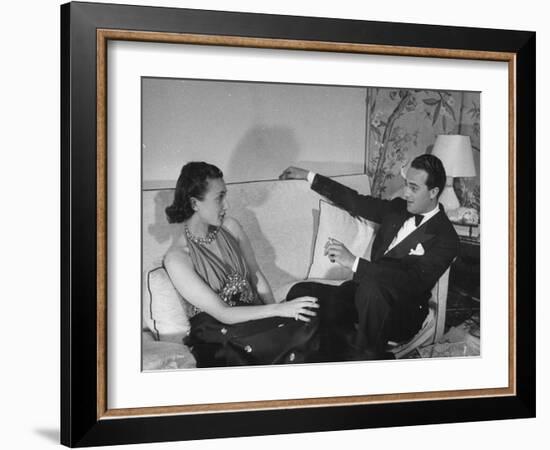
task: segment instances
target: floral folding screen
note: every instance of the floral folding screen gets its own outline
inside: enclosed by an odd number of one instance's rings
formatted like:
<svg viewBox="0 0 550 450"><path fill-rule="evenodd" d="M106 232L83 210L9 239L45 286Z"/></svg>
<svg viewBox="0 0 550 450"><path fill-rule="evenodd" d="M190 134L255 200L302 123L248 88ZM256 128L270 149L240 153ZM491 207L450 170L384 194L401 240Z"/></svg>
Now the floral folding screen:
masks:
<svg viewBox="0 0 550 450"><path fill-rule="evenodd" d="M381 88L368 88L367 118L369 125L367 134L368 144L368 159L367 172L371 180L371 190L373 195L387 198L396 195L404 185L399 170L417 156L430 151L438 134L461 134L470 136L478 175L472 178L455 178L455 189L462 205L479 209L480 96L479 92L446 91L409 89Z"/></svg>

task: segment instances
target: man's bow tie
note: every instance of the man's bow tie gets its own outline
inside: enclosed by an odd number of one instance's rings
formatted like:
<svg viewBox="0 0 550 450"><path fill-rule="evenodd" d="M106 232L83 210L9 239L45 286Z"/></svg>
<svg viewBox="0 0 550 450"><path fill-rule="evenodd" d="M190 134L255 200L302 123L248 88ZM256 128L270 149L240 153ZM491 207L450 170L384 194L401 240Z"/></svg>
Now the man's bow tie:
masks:
<svg viewBox="0 0 550 450"><path fill-rule="evenodd" d="M415 226L418 227L422 221L424 217L422 214L414 214L407 212L407 220L412 217L416 218L415 219Z"/></svg>

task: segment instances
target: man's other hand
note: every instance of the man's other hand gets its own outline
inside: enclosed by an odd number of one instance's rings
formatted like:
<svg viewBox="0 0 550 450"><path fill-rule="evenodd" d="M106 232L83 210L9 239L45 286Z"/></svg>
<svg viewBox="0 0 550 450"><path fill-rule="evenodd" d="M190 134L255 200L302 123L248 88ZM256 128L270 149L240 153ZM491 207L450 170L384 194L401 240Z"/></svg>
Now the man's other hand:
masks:
<svg viewBox="0 0 550 450"><path fill-rule="evenodd" d="M324 248L324 252L325 256L328 256L331 262L335 262L346 268L352 268L356 258L347 248L343 243L333 238L329 238Z"/></svg>

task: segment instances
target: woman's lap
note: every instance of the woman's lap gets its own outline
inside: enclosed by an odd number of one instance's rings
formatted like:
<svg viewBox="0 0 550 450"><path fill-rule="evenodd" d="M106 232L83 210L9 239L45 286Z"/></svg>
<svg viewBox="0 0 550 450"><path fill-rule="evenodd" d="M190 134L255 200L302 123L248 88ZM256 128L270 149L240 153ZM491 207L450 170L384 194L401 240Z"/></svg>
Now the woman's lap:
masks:
<svg viewBox="0 0 550 450"><path fill-rule="evenodd" d="M305 362L310 362L318 350L318 330L319 320L315 318L309 323L281 317L273 317L255 320L229 325L222 323L205 313L201 313L191 319L191 333L186 343L190 346L197 360L198 367L208 367L221 366L283 364Z"/></svg>

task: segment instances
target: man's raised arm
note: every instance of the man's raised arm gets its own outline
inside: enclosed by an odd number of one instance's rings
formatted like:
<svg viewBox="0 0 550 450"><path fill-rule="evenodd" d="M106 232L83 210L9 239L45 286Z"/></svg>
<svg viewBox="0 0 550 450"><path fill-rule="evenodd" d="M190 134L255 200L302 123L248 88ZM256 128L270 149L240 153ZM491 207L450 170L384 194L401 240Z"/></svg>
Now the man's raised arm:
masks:
<svg viewBox="0 0 550 450"><path fill-rule="evenodd" d="M395 208L394 202L375 198L368 195L361 195L356 191L329 178L298 167L290 166L282 172L278 179L285 180L307 180L311 183L311 188L319 194L325 197L354 216L361 217L374 222L380 223L385 215Z"/></svg>

